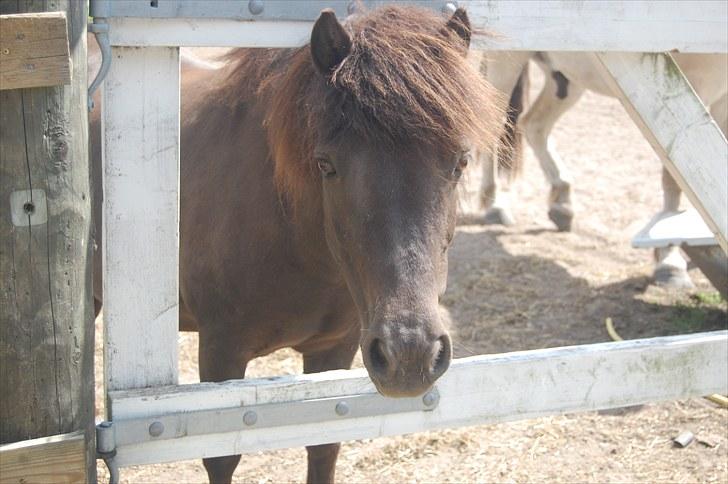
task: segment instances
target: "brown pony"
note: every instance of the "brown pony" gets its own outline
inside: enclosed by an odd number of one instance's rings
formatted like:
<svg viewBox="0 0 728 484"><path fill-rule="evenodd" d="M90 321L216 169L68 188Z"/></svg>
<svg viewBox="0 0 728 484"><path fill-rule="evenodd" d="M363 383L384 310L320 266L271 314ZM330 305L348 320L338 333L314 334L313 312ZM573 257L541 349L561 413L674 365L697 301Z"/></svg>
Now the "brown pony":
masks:
<svg viewBox="0 0 728 484"><path fill-rule="evenodd" d="M438 301L446 286L447 252L455 230L456 184L468 161L470 146L490 144L499 114L493 92L465 60L471 32L466 13L458 9L449 20L436 13L398 5L360 14L341 25L331 11L323 11L314 26L309 47L285 50L234 50L213 81L194 75L192 83L184 79L181 142L180 300L182 329L200 331L200 375L203 382L243 378L249 360L287 346L303 353L305 373L349 367L359 345L368 371L379 392L387 396L413 396L423 393L449 368L452 344L440 317ZM308 447L308 482L332 482L339 444ZM241 456L204 459L211 482L229 482Z"/></svg>

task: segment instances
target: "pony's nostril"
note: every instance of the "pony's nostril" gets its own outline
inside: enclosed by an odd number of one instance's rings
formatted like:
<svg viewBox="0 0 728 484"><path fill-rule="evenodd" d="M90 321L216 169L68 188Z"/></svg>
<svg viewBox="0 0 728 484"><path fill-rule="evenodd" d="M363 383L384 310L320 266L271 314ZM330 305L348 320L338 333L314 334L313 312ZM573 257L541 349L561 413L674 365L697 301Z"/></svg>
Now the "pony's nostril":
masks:
<svg viewBox="0 0 728 484"><path fill-rule="evenodd" d="M449 338L446 336L442 336L436 340L433 346L433 356L431 370L431 374L434 380L435 379L442 375L446 371L449 366L451 358L451 344Z"/></svg>
<svg viewBox="0 0 728 484"><path fill-rule="evenodd" d="M386 372L388 365L388 360L384 351L383 344L381 340L377 338L372 341L370 345L369 351L369 355L372 368L376 372L381 374Z"/></svg>

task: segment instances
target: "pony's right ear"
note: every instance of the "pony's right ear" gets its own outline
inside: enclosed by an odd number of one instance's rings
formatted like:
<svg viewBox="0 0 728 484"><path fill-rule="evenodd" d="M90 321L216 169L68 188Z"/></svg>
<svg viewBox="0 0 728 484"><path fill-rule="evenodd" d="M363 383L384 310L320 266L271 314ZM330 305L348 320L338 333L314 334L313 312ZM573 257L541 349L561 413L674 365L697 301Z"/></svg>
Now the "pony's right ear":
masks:
<svg viewBox="0 0 728 484"><path fill-rule="evenodd" d="M343 26L339 23L333 10L329 9L323 9L312 30L310 46L312 58L314 63L320 72L325 75L330 75L333 70L340 64L349 53L351 49L351 40Z"/></svg>
<svg viewBox="0 0 728 484"><path fill-rule="evenodd" d="M464 52L467 53L471 42L472 30L469 18L465 9L458 7L446 24L446 28L457 36L464 44Z"/></svg>

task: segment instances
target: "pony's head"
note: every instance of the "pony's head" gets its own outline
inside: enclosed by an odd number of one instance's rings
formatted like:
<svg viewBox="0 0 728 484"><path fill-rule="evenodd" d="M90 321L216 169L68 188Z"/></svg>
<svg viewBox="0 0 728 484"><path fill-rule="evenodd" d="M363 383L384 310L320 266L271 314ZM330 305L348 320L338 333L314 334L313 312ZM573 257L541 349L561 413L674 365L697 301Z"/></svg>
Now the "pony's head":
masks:
<svg viewBox="0 0 728 484"><path fill-rule="evenodd" d="M471 148L493 143L499 111L494 92L465 60L472 32L466 12L460 8L448 19L436 13L410 7L396 6L365 12L340 23L332 11L323 11L313 28L308 56L293 55L291 69L283 81L267 121L280 189L294 200L315 192L330 256L342 274L358 309L362 326L361 347L366 368L381 394L392 396L410 396L424 392L449 368L452 352L451 341L440 315L439 298L446 286L448 249L455 230L457 183L468 163Z"/></svg>

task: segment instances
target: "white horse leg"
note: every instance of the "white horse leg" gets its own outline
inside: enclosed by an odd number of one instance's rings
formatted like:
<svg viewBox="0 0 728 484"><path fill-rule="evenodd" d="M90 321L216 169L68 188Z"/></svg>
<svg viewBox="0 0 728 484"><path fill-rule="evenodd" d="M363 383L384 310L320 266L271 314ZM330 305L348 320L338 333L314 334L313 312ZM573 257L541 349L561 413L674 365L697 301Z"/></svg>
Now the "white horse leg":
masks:
<svg viewBox="0 0 728 484"><path fill-rule="evenodd" d="M483 173L481 193L481 201L485 211L484 223L509 226L513 225L515 222L510 209L510 191L508 186L500 183L496 148L493 150L481 155L481 160L483 167Z"/></svg>
<svg viewBox="0 0 728 484"><path fill-rule="evenodd" d="M491 224L513 225L514 221L510 208L510 196L508 184L501 184L499 173L498 151L500 147L479 154L483 172L480 198L486 213L484 223ZM484 56L480 65L480 71L490 84L506 96L511 95L518 82L520 76L527 64L530 57L530 52L492 52Z"/></svg>
<svg viewBox="0 0 728 484"><path fill-rule="evenodd" d="M545 86L534 103L523 119L524 132L551 186L549 201L549 217L556 225L559 231L569 231L571 227L573 212L571 201L571 177L549 137L555 124L561 116L577 102L583 92L584 88L568 80L558 71L551 71L543 67L545 74Z"/></svg>
<svg viewBox="0 0 728 484"><path fill-rule="evenodd" d="M663 248L657 248L653 251L656 263L653 274L653 278L656 284L672 288L690 288L694 286L687 271L687 263L680 251L679 246L670 246ZM663 205L662 214L676 213L679 209L681 197L681 189L666 169L662 168Z"/></svg>
<svg viewBox="0 0 728 484"><path fill-rule="evenodd" d="M674 246L663 248L657 248L653 251L656 262L653 278L657 284L675 288L690 288L694 286L687 271L687 264L678 247ZM673 213L679 211L681 196L681 190L667 170L663 167L662 176L663 200L663 213ZM710 110L713 117L724 134L728 133L728 94L724 94L721 98L712 104Z"/></svg>

